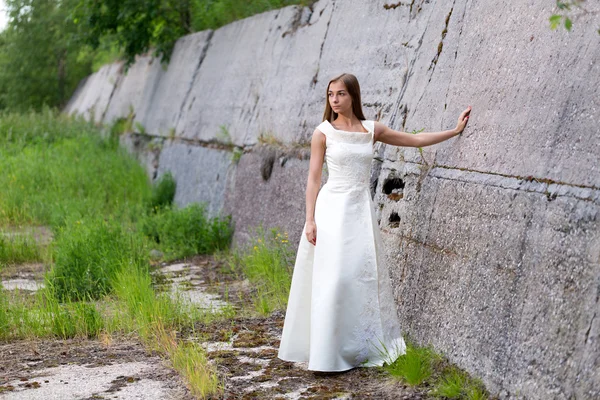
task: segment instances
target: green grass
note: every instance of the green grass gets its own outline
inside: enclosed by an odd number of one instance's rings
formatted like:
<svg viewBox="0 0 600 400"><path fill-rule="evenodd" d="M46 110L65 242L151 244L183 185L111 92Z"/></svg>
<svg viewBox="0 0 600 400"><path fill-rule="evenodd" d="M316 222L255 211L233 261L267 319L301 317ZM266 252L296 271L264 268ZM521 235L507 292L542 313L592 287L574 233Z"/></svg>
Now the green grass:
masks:
<svg viewBox="0 0 600 400"><path fill-rule="evenodd" d="M148 215L145 220L141 222L141 230L165 255L165 260L169 261L197 254L209 254L229 247L233 232L230 216L209 218L203 204L193 203L182 209L175 206L156 209L156 213Z"/></svg>
<svg viewBox="0 0 600 400"><path fill-rule="evenodd" d="M0 187L0 226L7 230L19 230L24 226L49 225L54 234L53 242L48 246L50 256L45 257L41 247L28 237L0 235L0 263L17 263L47 258L52 267L45 280L46 287L32 296L25 292L0 290L0 339L94 337L103 334L136 334L146 346L163 353L188 380L192 391L200 395L219 392L215 369L207 364L202 348L181 343L173 333L183 329L192 330L197 322L230 317L232 309L214 313L204 312L177 299L155 292L149 271L149 251L157 246L171 258L227 249L233 230L229 217L208 218L204 206L196 204L183 208L170 206L175 190L173 177L168 177L152 187L143 169L133 157L117 146L117 134L102 135L97 127L77 119L69 119L50 110L35 114L0 114Z"/></svg>
<svg viewBox="0 0 600 400"><path fill-rule="evenodd" d="M148 263L148 250L147 245L142 236L132 227L125 227L122 221L108 217L103 218L97 217L69 222L66 226L60 228L57 234L54 249L54 266L47 278L54 288L56 296L62 300L73 300L98 299L112 291L112 283L124 262L140 268Z"/></svg>
<svg viewBox="0 0 600 400"><path fill-rule="evenodd" d="M167 172L153 184L152 189L152 195L150 201L150 206L151 210L155 210L163 208L172 206L176 191L176 182L171 173Z"/></svg>
<svg viewBox="0 0 600 400"><path fill-rule="evenodd" d="M439 358L430 347L418 347L408 340L405 354L399 357L391 364L383 367L389 374L403 381L412 386L420 385L432 376L433 368L432 363Z"/></svg>
<svg viewBox="0 0 600 400"><path fill-rule="evenodd" d="M383 369L393 377L411 386L418 387L431 387L429 394L435 397L449 399L479 400L488 399L489 394L480 380L470 377L466 372L451 364L440 354L435 352L431 346L419 346L407 339L406 354L399 357L392 363L384 365Z"/></svg>
<svg viewBox="0 0 600 400"><path fill-rule="evenodd" d="M286 232L280 233L278 229L272 229L266 232L262 227L258 227L253 234L251 240L248 245L232 252L229 258L229 262L233 269L238 271L250 280L255 288L253 298L256 311L263 315L267 315L276 309L285 310L287 303L291 282L294 254L289 247L288 236Z"/></svg>
<svg viewBox="0 0 600 400"><path fill-rule="evenodd" d="M138 213L134 207L147 203L151 195L151 188L145 172L135 159L127 154L125 150L113 147L107 140L101 138L96 128L80 120L71 120L47 110L42 114L0 114L0 171L0 185L3 189L0 193L0 225L48 225L54 228L64 225L68 217L81 218L98 215L123 214L130 219Z"/></svg>
<svg viewBox="0 0 600 400"><path fill-rule="evenodd" d="M0 270L3 266L28 262L43 261L45 256L44 250L35 240L31 235L24 235L18 234L10 236L0 230Z"/></svg>
<svg viewBox="0 0 600 400"><path fill-rule="evenodd" d="M487 399L489 396L484 386L480 380L472 378L464 371L461 370L454 366L448 366L443 371L440 377L436 382L433 391L434 396L450 399L457 399L480 400Z"/></svg>
<svg viewBox="0 0 600 400"><path fill-rule="evenodd" d="M199 31L207 29L216 29L229 23L257 14L270 10L292 5L311 6L316 0L216 0L195 0L192 9L192 26L194 31Z"/></svg>

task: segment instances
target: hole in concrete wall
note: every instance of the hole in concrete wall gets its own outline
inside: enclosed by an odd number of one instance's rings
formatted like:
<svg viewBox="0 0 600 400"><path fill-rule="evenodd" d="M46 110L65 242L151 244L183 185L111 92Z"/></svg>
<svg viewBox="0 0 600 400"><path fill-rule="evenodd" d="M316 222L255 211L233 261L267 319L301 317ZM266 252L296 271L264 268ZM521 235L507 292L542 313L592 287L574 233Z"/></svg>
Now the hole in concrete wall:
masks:
<svg viewBox="0 0 600 400"><path fill-rule="evenodd" d="M384 182L382 187L383 191L387 196L390 200L397 201L403 198L403 191L405 184L403 180L399 178L395 177L388 177Z"/></svg>
<svg viewBox="0 0 600 400"><path fill-rule="evenodd" d="M393 228L399 227L400 221L401 220L400 217L397 212L393 212L390 214L389 221L389 226Z"/></svg>
<svg viewBox="0 0 600 400"><path fill-rule="evenodd" d="M264 180L267 181L269 180L272 173L273 168L275 160L275 154L273 153L269 153L264 156L263 161L261 167L261 175Z"/></svg>

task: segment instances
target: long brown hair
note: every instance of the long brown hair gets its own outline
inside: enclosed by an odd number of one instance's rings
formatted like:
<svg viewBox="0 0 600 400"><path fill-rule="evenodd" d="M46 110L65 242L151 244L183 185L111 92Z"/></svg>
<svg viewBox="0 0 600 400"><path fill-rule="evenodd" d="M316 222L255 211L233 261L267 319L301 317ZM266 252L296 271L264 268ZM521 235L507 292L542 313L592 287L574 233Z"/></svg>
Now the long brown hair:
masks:
<svg viewBox="0 0 600 400"><path fill-rule="evenodd" d="M360 120L366 120L363 113L361 100L360 87L357 79L353 74L343 73L329 81L326 92L326 101L323 121L327 120L332 123L338 116L332 109L329 100L329 88L331 83L339 81L343 82L352 100L352 110L355 116Z"/></svg>

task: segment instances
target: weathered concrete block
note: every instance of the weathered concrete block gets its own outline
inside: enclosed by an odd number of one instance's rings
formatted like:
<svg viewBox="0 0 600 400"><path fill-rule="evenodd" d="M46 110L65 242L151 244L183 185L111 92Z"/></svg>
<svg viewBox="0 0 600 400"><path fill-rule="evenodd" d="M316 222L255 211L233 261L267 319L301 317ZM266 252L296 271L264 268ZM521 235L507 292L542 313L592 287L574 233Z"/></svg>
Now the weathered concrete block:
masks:
<svg viewBox="0 0 600 400"><path fill-rule="evenodd" d="M226 193L224 213L231 214L236 224L234 240L237 245L242 245L248 242L253 230L261 225L266 229L277 227L288 233L291 248L298 246L303 229L305 217L305 199L306 178L308 174L308 163L306 150L291 153L267 146L262 146L256 151L243 154L239 161L231 178L229 189Z"/></svg>
<svg viewBox="0 0 600 400"><path fill-rule="evenodd" d="M164 71L159 59L147 56L138 56L135 63L125 72L117 84L103 119L103 123L110 124L119 118L127 118L132 113L135 119L139 121L144 118L137 116L148 108L148 103L152 101L158 80L158 78Z"/></svg>
<svg viewBox="0 0 600 400"><path fill-rule="evenodd" d="M193 86L196 75L200 68L210 42L213 31L203 31L183 37L177 41L168 66L166 70L160 70L156 76L157 81L155 85L155 89L150 98L145 98L145 108L140 109L136 116L136 120L144 126L146 131L156 135L166 136L175 135L175 130L185 102Z"/></svg>
<svg viewBox="0 0 600 400"><path fill-rule="evenodd" d="M82 115L84 118L98 122L102 121L103 116L110 101L115 87L119 81L122 67L122 63L112 63L104 66L97 72L89 76L70 100L63 112L74 115L75 114Z"/></svg>
<svg viewBox="0 0 600 400"><path fill-rule="evenodd" d="M231 152L225 149L209 148L186 143L168 141L164 144L159 156L157 179L167 172L171 172L177 184L174 202L181 207L193 202L206 203L208 214L214 216L221 212L224 202L228 178L232 167Z"/></svg>
<svg viewBox="0 0 600 400"><path fill-rule="evenodd" d="M289 7L260 14L225 26L215 31L205 57L186 102L177 129L177 135L206 141L218 138L223 126L230 136L220 139L237 145L256 144L259 136L273 136L286 142L297 141L310 135L314 128L295 117L301 113L307 94L311 92L313 78L318 71L318 60L321 49L321 44L333 6L330 2L322 1L313 6L315 11L311 14L307 8Z"/></svg>
<svg viewBox="0 0 600 400"><path fill-rule="evenodd" d="M420 341L431 343L463 367L482 377L492 392L503 390L509 397L544 398L596 398L600 393L600 334L596 317L599 310L600 277L600 208L597 202L584 201L569 193L554 198L535 188L520 188L515 179L499 177L493 183L486 175L457 170L433 169L408 163L395 170L397 163L385 163L375 199L381 208L381 223L389 263L398 266L391 271L404 330ZM389 176L403 179L402 196L384 194L383 184ZM389 221L394 212L400 217L396 226Z"/></svg>

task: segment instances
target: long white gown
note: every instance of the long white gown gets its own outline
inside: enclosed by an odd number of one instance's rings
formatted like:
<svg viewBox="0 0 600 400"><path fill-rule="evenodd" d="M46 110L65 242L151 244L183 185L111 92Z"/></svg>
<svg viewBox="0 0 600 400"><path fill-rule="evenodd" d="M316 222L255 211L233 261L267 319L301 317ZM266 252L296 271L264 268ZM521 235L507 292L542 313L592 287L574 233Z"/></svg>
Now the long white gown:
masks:
<svg viewBox="0 0 600 400"><path fill-rule="evenodd" d="M385 362L390 363L405 352L406 346L402 337L387 268L383 260L382 243L369 187L370 171L373 154L374 121L361 121L368 133L336 130L327 120L317 127L326 137L325 159L329 173L328 182L320 189L315 206L315 221L317 229L316 247L309 243L303 231L297 253L288 304L278 356L282 360L308 363L308 369L316 371L343 371L359 366L381 366Z"/></svg>

